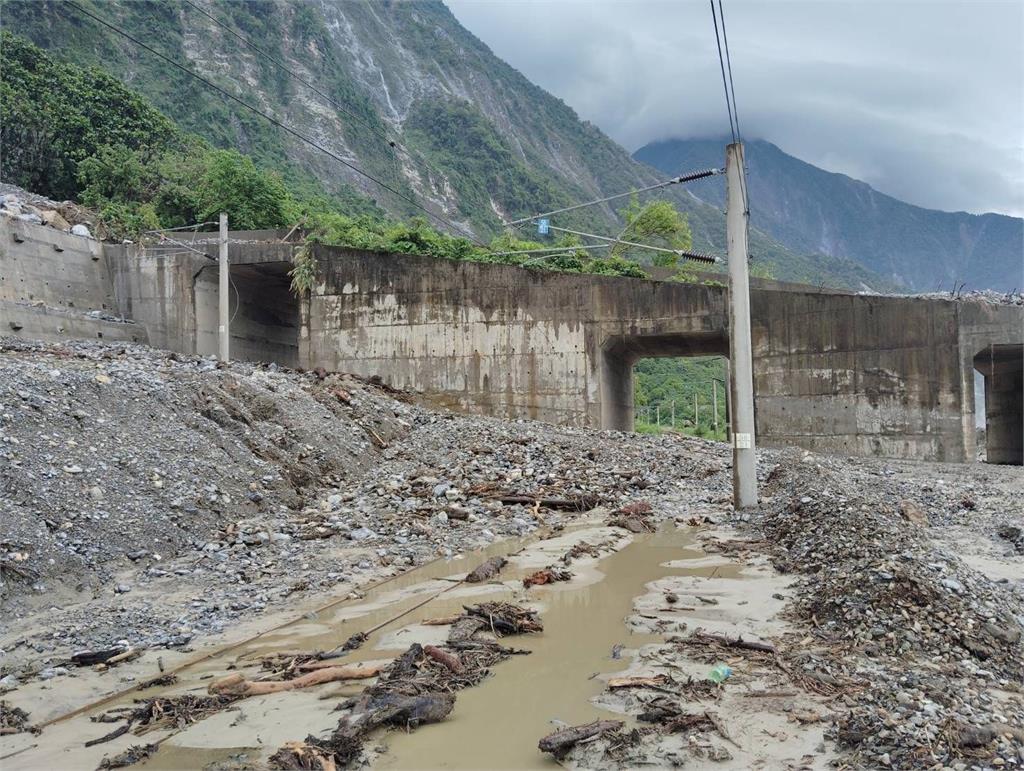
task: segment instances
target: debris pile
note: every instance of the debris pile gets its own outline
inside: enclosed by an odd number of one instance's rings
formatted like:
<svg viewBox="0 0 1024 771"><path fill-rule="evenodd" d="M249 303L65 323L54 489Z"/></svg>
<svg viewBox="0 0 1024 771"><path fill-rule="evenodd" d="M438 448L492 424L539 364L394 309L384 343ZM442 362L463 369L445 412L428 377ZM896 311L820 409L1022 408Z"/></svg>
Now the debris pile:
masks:
<svg viewBox="0 0 1024 771"><path fill-rule="evenodd" d="M315 769L326 770L351 764L360 757L366 736L380 727L394 727L409 730L445 719L454 707L456 691L479 684L490 673L490 667L512 655L530 653L500 645L494 638L504 635L540 631L542 626L536 612L508 603L486 603L465 608L465 613L453 625L446 643L442 646L414 644L379 673L378 681L338 707L346 712L329 738L321 739L311 735L301 742L289 742L271 757L272 767L280 769ZM475 625L469 633L458 621L467 621Z"/></svg>
<svg viewBox="0 0 1024 771"><path fill-rule="evenodd" d="M685 513L691 502L718 495L721 449L713 443L681 437L601 436L587 430L441 413L411 404L397 393L352 377L188 356L138 346L85 342L48 345L4 338L0 342L0 488L0 602L7 623L0 644L6 652L0 673L23 681L81 651L110 649L125 641L134 649L189 645L196 637L228 630L240 619L294 603L297 595L358 586L444 556L568 523L590 508L617 510L642 497L658 506L653 518ZM38 618L36 596L49 595L45 623Z"/></svg>
<svg viewBox="0 0 1024 771"><path fill-rule="evenodd" d="M851 487L833 469L803 462L786 464L768 490L775 500L760 523L778 569L803 575L792 615L812 630L816 654L794 652L789 658L795 667L825 680L839 678L859 684L838 697L839 716L830 735L860 763L904 768L924 768L978 760L1000 766L1024 763L1024 745L1014 739L1024 725L1024 706L1019 698L1000 696L999 690L1019 688L1024 680L1024 606L1019 597L968 567L959 558L938 550L919 525L899 512L898 497L884 485Z"/></svg>

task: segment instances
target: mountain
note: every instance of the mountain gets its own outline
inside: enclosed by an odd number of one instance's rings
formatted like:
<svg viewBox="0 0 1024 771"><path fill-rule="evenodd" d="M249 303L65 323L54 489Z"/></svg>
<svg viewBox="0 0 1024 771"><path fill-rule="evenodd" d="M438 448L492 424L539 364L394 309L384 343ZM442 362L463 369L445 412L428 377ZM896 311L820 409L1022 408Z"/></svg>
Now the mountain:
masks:
<svg viewBox="0 0 1024 771"><path fill-rule="evenodd" d="M601 131L497 57L461 25L440 1L402 2L355 0L249 0L245 1L181 0L145 4L128 0L79 0L89 11L297 130L397 191L395 195L130 42L65 3L54 0L3 0L0 10L4 28L69 61L100 67L142 95L185 131L197 133L217 147L238 149L266 168L278 169L290 187L322 188L351 200L357 192L395 216L406 217L420 213L404 199L411 198L454 223L456 230L487 238L501 231L503 219L516 218L653 184L663 178L656 170L635 160ZM751 232L751 252L776 278L820 282L842 287L886 289L888 282L851 260L813 256L806 250L793 250L755 229ZM696 196L707 180L683 190L672 188L662 194L688 215L697 248L725 253L725 218L719 209ZM555 223L604 234L621 230L620 201L560 216ZM317 89L311 89L273 63L271 56ZM249 49L236 35L242 35L261 50Z"/></svg>
<svg viewBox="0 0 1024 771"><path fill-rule="evenodd" d="M1004 291L1024 287L1024 219L989 213L980 215L926 209L900 201L846 175L828 172L787 154L768 141L758 140L745 144L752 226L762 230L794 252L811 251L853 260L905 290L920 291L950 290L964 282L968 288L989 288ZM668 174L721 162L721 139L671 140L645 145L633 157ZM717 177L693 192L707 202L720 207L725 201L725 181Z"/></svg>

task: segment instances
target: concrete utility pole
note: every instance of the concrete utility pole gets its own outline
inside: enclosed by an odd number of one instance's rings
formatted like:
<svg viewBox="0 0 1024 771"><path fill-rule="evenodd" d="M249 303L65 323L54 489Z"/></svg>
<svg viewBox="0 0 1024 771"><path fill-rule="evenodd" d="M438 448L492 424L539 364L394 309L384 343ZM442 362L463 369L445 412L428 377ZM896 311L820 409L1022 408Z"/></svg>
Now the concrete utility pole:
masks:
<svg viewBox="0 0 1024 771"><path fill-rule="evenodd" d="M671 425L674 430L676 424L675 421L675 400L671 400Z"/></svg>
<svg viewBox="0 0 1024 771"><path fill-rule="evenodd" d="M729 384L731 383L731 366L730 361L727 357L725 360L725 379L723 384L725 395L725 422L726 438L728 442L732 443L732 436L731 417L732 413L731 406L731 388Z"/></svg>
<svg viewBox="0 0 1024 771"><path fill-rule="evenodd" d="M226 213L221 213L219 219L219 258L218 263L219 271L218 278L219 300L219 327L218 331L219 359L224 362L229 361L229 273L228 250L228 219Z"/></svg>
<svg viewBox="0 0 1024 771"><path fill-rule="evenodd" d="M660 425L660 402L656 407L656 423L659 427Z"/></svg>
<svg viewBox="0 0 1024 771"><path fill-rule="evenodd" d="M758 501L757 493L752 361L748 264L748 217L743 148L742 143L733 143L726 147L727 201L727 234L729 277L729 334L732 377L730 381L732 420L734 509L739 510L755 507Z"/></svg>
<svg viewBox="0 0 1024 771"><path fill-rule="evenodd" d="M717 407L718 403L717 396L717 381L712 379L713 393L712 406L713 430L717 435L718 427L718 414Z"/></svg>
<svg viewBox="0 0 1024 771"><path fill-rule="evenodd" d="M698 395L695 390L693 397L694 397L694 425L695 429L699 427L699 418Z"/></svg>

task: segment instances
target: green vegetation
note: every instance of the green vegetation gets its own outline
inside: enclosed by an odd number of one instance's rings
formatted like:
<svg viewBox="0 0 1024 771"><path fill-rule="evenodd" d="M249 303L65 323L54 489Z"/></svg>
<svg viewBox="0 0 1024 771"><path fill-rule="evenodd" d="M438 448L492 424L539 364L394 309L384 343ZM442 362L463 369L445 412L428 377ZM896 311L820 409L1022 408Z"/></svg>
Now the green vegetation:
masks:
<svg viewBox="0 0 1024 771"><path fill-rule="evenodd" d="M653 200L642 206L636 194L630 197L629 205L621 212L625 225L618 237L626 241L640 242L675 250L689 250L692 245L692 236L686 216L678 212L671 202L664 200ZM651 250L644 250L617 242L611 249L612 256L620 257L631 256L639 261L643 258L649 259L653 264L662 267L675 266L678 262L678 256L661 252L653 252L653 259Z"/></svg>
<svg viewBox="0 0 1024 771"><path fill-rule="evenodd" d="M714 432L712 412L714 380L725 381L725 360L720 357L691 357L687 358L649 358L638 361L634 367L634 401L637 418L636 431L643 433L658 433L662 431L675 430L691 435L724 440L726 421L726 399L723 381L717 384L718 406L718 433ZM696 395L699 415L694 415L694 399Z"/></svg>
<svg viewBox="0 0 1024 771"><path fill-rule="evenodd" d="M32 44L3 31L1 99L4 144L18 150L3 154L3 179L51 197L76 199L97 211L105 236L135 238L143 231L213 220L223 211L234 229L282 228L303 220L311 243L333 244L381 252L418 254L450 259L532 265L535 269L647 277L641 267L621 257L591 257L573 237L553 243L565 251L541 254L528 253L552 245L523 240L508 232L495 238L488 249L462 237L440 233L421 217L402 223L365 204L356 206L317 190L315 195L293 194L277 172L260 168L251 158L233 150L217 150L199 137L182 131L141 97L102 72L59 62ZM449 162L456 163L458 147L469 156L506 153L497 137L490 135L467 108L456 111L452 133L466 132L466 138L452 147ZM311 250L306 249L297 262L292 281L298 291L309 289L316 271ZM514 185L502 189L506 202L513 206ZM533 193L549 196L539 181Z"/></svg>

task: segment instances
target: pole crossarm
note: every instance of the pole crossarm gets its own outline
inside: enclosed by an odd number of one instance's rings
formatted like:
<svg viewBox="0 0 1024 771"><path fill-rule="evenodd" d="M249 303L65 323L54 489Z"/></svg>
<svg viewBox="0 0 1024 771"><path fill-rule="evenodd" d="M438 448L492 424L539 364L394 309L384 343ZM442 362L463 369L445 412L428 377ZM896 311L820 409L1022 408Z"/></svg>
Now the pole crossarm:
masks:
<svg viewBox="0 0 1024 771"><path fill-rule="evenodd" d="M509 222L508 225L513 226L520 225L541 218L576 210L633 195L678 184L685 183L724 173L725 169L713 168L678 176L656 184L595 200L538 214Z"/></svg>
<svg viewBox="0 0 1024 771"><path fill-rule="evenodd" d="M550 230L609 242L609 244L620 244L653 251L672 254L679 257L709 264L715 264L720 261L718 257L714 255L667 248L633 242L611 237L598 235L549 225Z"/></svg>

